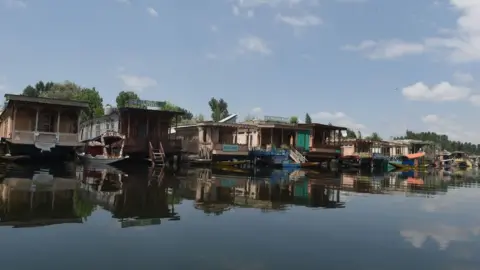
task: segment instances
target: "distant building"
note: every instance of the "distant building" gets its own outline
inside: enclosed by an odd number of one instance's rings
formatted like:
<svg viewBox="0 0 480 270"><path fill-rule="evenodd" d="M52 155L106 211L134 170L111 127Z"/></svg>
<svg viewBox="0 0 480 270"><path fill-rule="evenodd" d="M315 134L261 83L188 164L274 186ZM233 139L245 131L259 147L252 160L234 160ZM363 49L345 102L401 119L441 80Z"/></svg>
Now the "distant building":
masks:
<svg viewBox="0 0 480 270"><path fill-rule="evenodd" d="M104 109L105 113L104 116L98 117L94 119L86 121L81 124L79 136L79 140L81 141L94 138L109 130L116 131L118 132L119 124L119 112L117 108L113 108L108 105Z"/></svg>

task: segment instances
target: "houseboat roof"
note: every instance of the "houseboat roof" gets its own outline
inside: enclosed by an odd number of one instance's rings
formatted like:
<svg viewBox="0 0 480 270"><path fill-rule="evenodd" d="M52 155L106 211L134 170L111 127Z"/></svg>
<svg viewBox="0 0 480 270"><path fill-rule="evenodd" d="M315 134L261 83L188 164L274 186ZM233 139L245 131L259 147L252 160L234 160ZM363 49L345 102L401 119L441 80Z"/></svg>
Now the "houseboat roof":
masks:
<svg viewBox="0 0 480 270"><path fill-rule="evenodd" d="M256 126L260 128L282 128L286 129L303 130L307 130L310 128L308 127L299 125L299 124L280 123L270 122L263 122L261 123L255 123L254 126Z"/></svg>
<svg viewBox="0 0 480 270"><path fill-rule="evenodd" d="M10 106L11 102L21 102L34 103L43 104L56 105L72 107L87 108L89 107L88 102L72 100L57 99L49 98L36 97L32 97L21 95L5 94L5 98L7 101L6 107Z"/></svg>
<svg viewBox="0 0 480 270"><path fill-rule="evenodd" d="M347 128L345 127L336 126L332 125L328 125L319 123L313 123L309 124L297 124L302 127L315 128L317 127L322 128L333 130L347 130Z"/></svg>
<svg viewBox="0 0 480 270"><path fill-rule="evenodd" d="M140 108L128 107L123 107L118 109L119 112L145 112L162 114L166 114L174 116L177 115L184 115L185 113L183 112L167 110L157 109Z"/></svg>
<svg viewBox="0 0 480 270"><path fill-rule="evenodd" d="M245 128L253 128L257 126L253 124L241 123L217 122L210 121L206 121L204 122L199 123L195 126L213 126L226 127Z"/></svg>

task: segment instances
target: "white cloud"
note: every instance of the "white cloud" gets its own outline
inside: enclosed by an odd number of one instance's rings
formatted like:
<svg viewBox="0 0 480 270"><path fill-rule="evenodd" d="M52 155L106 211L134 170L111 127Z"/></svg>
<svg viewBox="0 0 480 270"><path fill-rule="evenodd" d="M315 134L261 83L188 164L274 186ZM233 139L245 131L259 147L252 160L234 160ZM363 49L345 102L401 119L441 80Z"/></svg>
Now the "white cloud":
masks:
<svg viewBox="0 0 480 270"><path fill-rule="evenodd" d="M25 1L21 0L5 0L5 4L9 7L16 8L25 8L27 7L27 3Z"/></svg>
<svg viewBox="0 0 480 270"><path fill-rule="evenodd" d="M254 8L262 6L268 6L272 7L285 6L290 7L298 5L302 3L308 3L312 4L312 1L298 0L237 0L237 3L238 7L247 8Z"/></svg>
<svg viewBox="0 0 480 270"><path fill-rule="evenodd" d="M263 111L261 107L256 107L251 110L252 114L256 114L257 115L263 113Z"/></svg>
<svg viewBox="0 0 480 270"><path fill-rule="evenodd" d="M480 139L478 135L480 131L477 127L473 125L467 120L458 117L454 115L444 116L434 114L430 114L420 118L425 125L425 130L429 130L438 134L442 134L447 135L449 139L459 141L476 143L480 143Z"/></svg>
<svg viewBox="0 0 480 270"><path fill-rule="evenodd" d="M412 244L416 248L422 248L427 239L430 238L436 242L438 246L439 250L446 250L451 242L466 242L473 241L478 231L478 227L466 228L457 227L448 225L436 224L430 224L430 226L421 225L422 229L412 229L402 230L400 234L404 239Z"/></svg>
<svg viewBox="0 0 480 270"><path fill-rule="evenodd" d="M238 6L234 5L232 7L232 12L235 16L239 16L240 14L240 10Z"/></svg>
<svg viewBox="0 0 480 270"><path fill-rule="evenodd" d="M150 7L147 8L147 13L152 16L154 17L158 17L158 13L154 8Z"/></svg>
<svg viewBox="0 0 480 270"><path fill-rule="evenodd" d="M213 53L207 53L205 57L208 59L213 59L211 60L218 59L218 55Z"/></svg>
<svg viewBox="0 0 480 270"><path fill-rule="evenodd" d="M469 73L459 72L455 72L453 75L454 80L459 83L462 84L468 84L473 82L474 80L473 76Z"/></svg>
<svg viewBox="0 0 480 270"><path fill-rule="evenodd" d="M218 32L219 29L218 28L216 25L211 25L210 28L211 31L214 32Z"/></svg>
<svg viewBox="0 0 480 270"><path fill-rule="evenodd" d="M254 11L252 10L248 10L247 13L247 17L251 18L254 17Z"/></svg>
<svg viewBox="0 0 480 270"><path fill-rule="evenodd" d="M430 38L426 40L426 44L431 47L447 49L449 53L449 59L454 62L467 62L480 60L480 1L470 0L450 0L451 6L461 14L457 20L457 24L450 37L444 38Z"/></svg>
<svg viewBox="0 0 480 270"><path fill-rule="evenodd" d="M407 99L419 101L454 101L466 99L471 93L471 89L467 87L453 85L448 82L442 82L436 85L430 87L422 82L418 82L414 84L406 87L402 89L402 93Z"/></svg>
<svg viewBox="0 0 480 270"><path fill-rule="evenodd" d="M357 45L346 45L342 47L343 50L350 51L361 52L366 56L371 59L392 59L401 57L407 55L416 55L421 54L425 52L426 48L423 44L417 43L407 42L396 39L391 40L384 40L380 41L366 40L363 41Z"/></svg>
<svg viewBox="0 0 480 270"><path fill-rule="evenodd" d="M119 76L119 77L122 81L126 90L129 90L142 91L148 88L154 87L158 85L157 81L154 79L149 77L143 76L129 75L123 74Z"/></svg>
<svg viewBox="0 0 480 270"><path fill-rule="evenodd" d="M349 128L353 130L366 130L366 127L362 124L355 122L354 119L342 112L336 112L332 113L328 112L319 112L317 113L309 115L311 116L312 120L317 121L321 123L326 124L329 122L333 124L334 125L341 126Z"/></svg>
<svg viewBox="0 0 480 270"><path fill-rule="evenodd" d="M469 100L472 104L476 106L480 106L480 95L473 95L471 96L470 96Z"/></svg>
<svg viewBox="0 0 480 270"><path fill-rule="evenodd" d="M251 36L240 39L238 43L239 47L239 52L242 53L250 52L257 53L265 55L268 55L272 53L271 49L268 46L265 41L258 37L254 36Z"/></svg>
<svg viewBox="0 0 480 270"><path fill-rule="evenodd" d="M289 25L296 27L301 27L316 26L322 24L322 20L318 17L313 15L307 15L299 17L290 16L286 16L279 14L276 17L277 20Z"/></svg>
<svg viewBox="0 0 480 270"><path fill-rule="evenodd" d="M127 4L131 4L131 1L129 0L116 0L117 2Z"/></svg>

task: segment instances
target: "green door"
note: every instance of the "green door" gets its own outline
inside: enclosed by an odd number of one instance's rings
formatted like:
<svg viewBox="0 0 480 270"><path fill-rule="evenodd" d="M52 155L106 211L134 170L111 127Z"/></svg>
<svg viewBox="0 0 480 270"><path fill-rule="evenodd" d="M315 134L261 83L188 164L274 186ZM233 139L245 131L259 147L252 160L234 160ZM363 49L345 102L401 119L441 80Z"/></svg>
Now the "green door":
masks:
<svg viewBox="0 0 480 270"><path fill-rule="evenodd" d="M308 131L298 131L297 134L296 148L302 148L306 151L310 150L309 149L309 142L310 132Z"/></svg>

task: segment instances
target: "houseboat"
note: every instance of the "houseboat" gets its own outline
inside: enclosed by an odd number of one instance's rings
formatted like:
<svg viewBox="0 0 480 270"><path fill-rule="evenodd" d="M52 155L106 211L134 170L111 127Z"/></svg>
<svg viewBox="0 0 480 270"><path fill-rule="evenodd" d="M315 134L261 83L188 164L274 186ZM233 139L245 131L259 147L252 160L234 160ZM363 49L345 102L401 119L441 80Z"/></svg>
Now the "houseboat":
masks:
<svg viewBox="0 0 480 270"><path fill-rule="evenodd" d="M182 112L163 110L166 102L162 102L141 100L130 100L124 108L110 108L104 111L106 115L99 118L91 120L81 124L82 139L87 140L98 136L106 131L114 131L119 133L125 135L124 150L124 154L129 156L129 160L143 160L148 159L151 161L157 157L161 157L162 160L168 159L174 156L180 156L181 150L181 141L177 139L173 136L169 136L169 130L179 122Z"/></svg>
<svg viewBox="0 0 480 270"><path fill-rule="evenodd" d="M470 159L468 155L464 152L460 151L456 151L451 153L451 157L453 160L453 165L454 167L463 168L471 168L473 167L473 163Z"/></svg>
<svg viewBox="0 0 480 270"><path fill-rule="evenodd" d="M304 128L297 133L297 139L296 141L298 150L303 149L303 153L310 162L327 162L331 160L338 159L341 155L341 148L347 128L337 126L314 123L310 124L299 124L299 127Z"/></svg>
<svg viewBox="0 0 480 270"><path fill-rule="evenodd" d="M63 160L73 160L75 157L75 148L81 145L78 140L78 133L80 117L80 113L84 110L88 108L88 103L78 101L31 97L19 95L5 94L6 103L0 117L0 129L1 139L4 144L4 149L6 155L12 158L21 157L25 157L33 159L53 158Z"/></svg>
<svg viewBox="0 0 480 270"><path fill-rule="evenodd" d="M191 125L179 126L175 128L171 135L176 137L182 141L182 147L184 152L194 156L197 161L202 160L210 162L234 161L232 160L244 161L249 160L249 149L250 141L254 136L257 128L253 125L224 122L210 122L205 122ZM248 133L246 141L240 140L240 131Z"/></svg>

